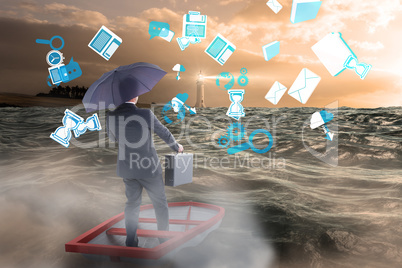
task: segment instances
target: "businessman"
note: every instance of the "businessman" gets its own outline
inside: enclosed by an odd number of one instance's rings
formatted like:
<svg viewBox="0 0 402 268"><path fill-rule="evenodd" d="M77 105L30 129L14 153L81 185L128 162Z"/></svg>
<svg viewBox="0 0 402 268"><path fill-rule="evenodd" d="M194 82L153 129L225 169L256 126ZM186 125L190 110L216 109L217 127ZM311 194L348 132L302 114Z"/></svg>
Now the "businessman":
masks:
<svg viewBox="0 0 402 268"><path fill-rule="evenodd" d="M163 183L161 165L156 152L152 138L152 132L156 133L160 138L166 142L173 151L182 152L183 148L180 144L176 142L173 136L167 128L160 123L150 109L141 109L136 106L138 96L119 106L114 110L108 113L107 118L107 132L110 139L116 141L118 146L117 175L123 178L127 200L125 208L126 242L126 246L131 247L138 247L138 242L137 231L142 195L142 189L145 188L154 206L157 222L158 230L162 230L167 231L169 227L169 219L168 206ZM164 242L161 238L159 242Z"/></svg>

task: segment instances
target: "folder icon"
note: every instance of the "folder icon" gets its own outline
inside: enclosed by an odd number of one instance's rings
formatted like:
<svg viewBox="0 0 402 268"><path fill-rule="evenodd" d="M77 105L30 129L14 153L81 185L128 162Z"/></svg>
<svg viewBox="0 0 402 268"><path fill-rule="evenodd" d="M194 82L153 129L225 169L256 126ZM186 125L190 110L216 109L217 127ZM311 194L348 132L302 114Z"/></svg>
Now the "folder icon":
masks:
<svg viewBox="0 0 402 268"><path fill-rule="evenodd" d="M276 105L280 100L285 93L287 89L286 87L277 81L276 80L268 92L265 97L265 99L271 102L272 104Z"/></svg>
<svg viewBox="0 0 402 268"><path fill-rule="evenodd" d="M290 19L292 23L297 23L313 19L315 19L322 3L321 1L317 0L293 0L292 8L291 13L291 17Z"/></svg>
<svg viewBox="0 0 402 268"><path fill-rule="evenodd" d="M288 94L297 100L304 104L307 102L311 95L314 91L321 79L320 77L308 69L307 68L303 68L289 90Z"/></svg>

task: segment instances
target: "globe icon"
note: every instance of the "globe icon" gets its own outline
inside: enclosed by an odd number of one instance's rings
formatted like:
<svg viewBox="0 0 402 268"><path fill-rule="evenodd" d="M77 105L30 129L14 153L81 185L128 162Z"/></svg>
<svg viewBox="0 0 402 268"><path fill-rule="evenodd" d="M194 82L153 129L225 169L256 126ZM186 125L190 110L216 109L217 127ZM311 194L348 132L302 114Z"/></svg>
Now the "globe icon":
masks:
<svg viewBox="0 0 402 268"><path fill-rule="evenodd" d="M233 87L235 79L233 75L231 73L227 72L221 72L216 78L216 84L221 90L225 90L225 91L230 89Z"/></svg>

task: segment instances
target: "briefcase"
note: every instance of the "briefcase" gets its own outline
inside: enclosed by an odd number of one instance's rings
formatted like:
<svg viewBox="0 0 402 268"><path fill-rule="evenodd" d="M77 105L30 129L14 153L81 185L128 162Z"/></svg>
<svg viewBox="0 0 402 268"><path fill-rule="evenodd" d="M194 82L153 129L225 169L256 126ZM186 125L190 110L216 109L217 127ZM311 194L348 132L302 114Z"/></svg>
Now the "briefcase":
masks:
<svg viewBox="0 0 402 268"><path fill-rule="evenodd" d="M184 184L192 183L193 171L193 154L187 153L181 153L177 154L173 154L165 155L165 186L176 186Z"/></svg>

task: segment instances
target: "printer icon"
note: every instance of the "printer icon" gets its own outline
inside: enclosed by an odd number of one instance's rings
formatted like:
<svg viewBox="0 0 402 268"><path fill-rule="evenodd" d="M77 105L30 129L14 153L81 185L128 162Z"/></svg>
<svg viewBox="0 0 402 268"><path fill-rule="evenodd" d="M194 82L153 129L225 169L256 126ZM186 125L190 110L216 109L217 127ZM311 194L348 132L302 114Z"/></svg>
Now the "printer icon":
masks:
<svg viewBox="0 0 402 268"><path fill-rule="evenodd" d="M195 11L189 11L189 14L184 15L183 18L183 24L182 35L183 37L187 37L194 38L194 36L199 37L197 38L205 39L206 37L207 21L207 16Z"/></svg>

